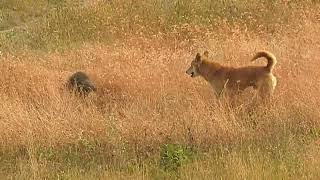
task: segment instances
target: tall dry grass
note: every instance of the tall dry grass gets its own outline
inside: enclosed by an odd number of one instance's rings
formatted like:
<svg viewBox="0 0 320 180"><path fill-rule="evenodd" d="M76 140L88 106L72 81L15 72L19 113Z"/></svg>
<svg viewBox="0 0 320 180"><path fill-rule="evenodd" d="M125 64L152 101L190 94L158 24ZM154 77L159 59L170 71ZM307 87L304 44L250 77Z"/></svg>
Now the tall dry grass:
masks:
<svg viewBox="0 0 320 180"><path fill-rule="evenodd" d="M298 10L289 17L292 21L286 25L281 22L281 31L270 32L257 29L248 31L245 24L230 25L228 21L219 21L219 27L202 27L198 30L191 15L189 21L169 32L146 34L130 33L129 27L117 33L129 32L125 38L113 41L113 44L99 42L95 39L82 39L81 30L73 32L70 37L87 42L80 47L46 53L30 50L23 50L16 54L5 53L1 56L0 97L0 177L17 179L58 178L112 178L116 179L129 178L137 179L150 178L160 178L204 179L209 177L230 179L249 178L255 179L266 178L298 178L315 179L319 177L319 109L320 101L318 96L319 58L320 47L318 10ZM210 86L202 78L192 79L184 73L196 53L209 49L211 59L223 64L238 66L252 64L248 61L258 49L267 49L274 53L279 60L274 72L278 79L278 84L272 103L264 106L258 104L254 99L255 92L249 90L239 97L240 102L233 108L216 100ZM177 175L162 171L158 164L159 154L162 145L175 143L193 147L198 157L192 162L183 166ZM85 99L80 99L66 91L64 84L69 76L76 70L82 70L88 73L97 84L98 92ZM67 40L62 36L50 42L55 35L48 30L64 26L47 26L45 32L40 27L37 32L49 33L39 35L41 42L54 43L65 45L66 41L75 42L73 38ZM64 35L63 30L78 30L68 26L57 33ZM134 26L144 25L132 20ZM63 22L58 17L56 25ZM265 66L265 61L256 62ZM186 8L191 4L181 4ZM123 10L128 10L124 3ZM139 32L134 27L132 32ZM114 28L122 28L121 24Z"/></svg>

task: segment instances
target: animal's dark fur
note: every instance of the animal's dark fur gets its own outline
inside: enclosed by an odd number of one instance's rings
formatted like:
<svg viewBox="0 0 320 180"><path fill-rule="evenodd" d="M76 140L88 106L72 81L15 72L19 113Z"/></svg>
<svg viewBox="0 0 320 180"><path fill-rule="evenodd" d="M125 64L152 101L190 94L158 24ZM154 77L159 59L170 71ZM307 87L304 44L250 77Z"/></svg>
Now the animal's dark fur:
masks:
<svg viewBox="0 0 320 180"><path fill-rule="evenodd" d="M96 91L96 88L94 84L84 72L79 72L81 71L74 73L69 79L67 83L68 87L74 91L75 91L82 95L88 95L90 92L95 91Z"/></svg>

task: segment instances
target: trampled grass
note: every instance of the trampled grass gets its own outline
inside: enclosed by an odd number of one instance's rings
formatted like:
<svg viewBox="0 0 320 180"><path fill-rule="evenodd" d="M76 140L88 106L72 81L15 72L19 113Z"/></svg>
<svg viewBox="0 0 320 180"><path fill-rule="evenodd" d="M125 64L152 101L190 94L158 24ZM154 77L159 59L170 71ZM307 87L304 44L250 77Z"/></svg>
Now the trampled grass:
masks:
<svg viewBox="0 0 320 180"><path fill-rule="evenodd" d="M315 1L245 1L149 1L96 1L89 3L72 3L68 1L52 1L33 4L31 0L19 5L17 15L26 19L23 25L15 24L9 18L0 35L1 40L0 89L0 177L6 179L173 179L317 179L320 175L319 152L320 114L318 109L320 102L318 95L320 70L319 57L320 47L319 28L319 4ZM258 49L266 49L274 53L279 61L274 70L279 82L272 102L267 105L258 104L254 98L255 92L249 89L240 96L237 105L232 107L225 103L218 103L210 86L202 78L192 79L184 73L196 53L208 49L211 58L223 64L237 66L250 65L249 60ZM72 95L63 87L67 79L76 70L86 71L97 85L98 91L84 100ZM18 1L6 1L2 7L8 12L15 11ZM39 9L36 16L29 10L31 6ZM258 60L257 64L264 65L264 60Z"/></svg>

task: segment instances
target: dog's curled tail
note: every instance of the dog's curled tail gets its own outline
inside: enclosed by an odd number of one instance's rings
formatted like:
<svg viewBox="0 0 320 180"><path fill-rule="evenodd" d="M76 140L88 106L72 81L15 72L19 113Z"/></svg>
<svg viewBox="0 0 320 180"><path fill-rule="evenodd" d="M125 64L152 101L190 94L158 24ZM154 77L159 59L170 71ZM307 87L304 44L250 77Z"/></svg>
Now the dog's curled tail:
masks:
<svg viewBox="0 0 320 180"><path fill-rule="evenodd" d="M259 53L258 51L254 57L253 57L251 61L253 61L261 57L265 57L267 59L268 63L266 67L265 68L269 71L267 72L271 72L276 64L277 62L276 58L271 52L265 51L259 51Z"/></svg>

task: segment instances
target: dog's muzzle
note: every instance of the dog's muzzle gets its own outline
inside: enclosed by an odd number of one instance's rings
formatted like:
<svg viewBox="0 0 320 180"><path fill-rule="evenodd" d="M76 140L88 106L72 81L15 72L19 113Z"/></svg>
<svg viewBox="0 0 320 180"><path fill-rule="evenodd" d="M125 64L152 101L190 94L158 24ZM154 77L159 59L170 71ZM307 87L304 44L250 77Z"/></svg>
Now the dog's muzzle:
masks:
<svg viewBox="0 0 320 180"><path fill-rule="evenodd" d="M194 76L194 72L191 72L191 75L189 76L193 77Z"/></svg>
<svg viewBox="0 0 320 180"><path fill-rule="evenodd" d="M186 71L186 74L190 75L192 78L194 76L194 72L188 73L190 72Z"/></svg>

